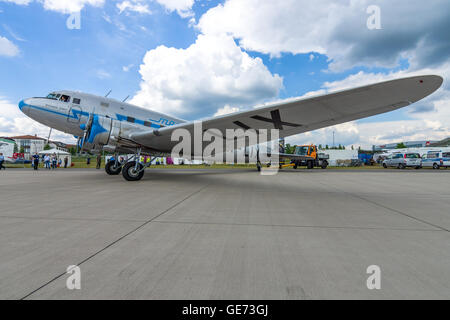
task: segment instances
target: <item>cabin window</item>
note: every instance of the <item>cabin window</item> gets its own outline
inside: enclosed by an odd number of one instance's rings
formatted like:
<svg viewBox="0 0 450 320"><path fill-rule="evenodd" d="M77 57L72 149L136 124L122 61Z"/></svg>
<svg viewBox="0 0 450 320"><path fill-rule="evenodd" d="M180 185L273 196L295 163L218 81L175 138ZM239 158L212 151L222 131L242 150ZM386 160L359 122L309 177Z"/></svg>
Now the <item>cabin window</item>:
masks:
<svg viewBox="0 0 450 320"><path fill-rule="evenodd" d="M63 102L70 102L70 96L64 95L63 94L59 100Z"/></svg>
<svg viewBox="0 0 450 320"><path fill-rule="evenodd" d="M127 121L131 123L135 123L135 118L131 117L127 117Z"/></svg>
<svg viewBox="0 0 450 320"><path fill-rule="evenodd" d="M103 107L109 107L109 103L103 102L102 102L99 104Z"/></svg>
<svg viewBox="0 0 450 320"><path fill-rule="evenodd" d="M151 127L151 122L147 121L144 121L144 126L149 127Z"/></svg>
<svg viewBox="0 0 450 320"><path fill-rule="evenodd" d="M76 104L80 105L81 101L79 98L73 98L73 103Z"/></svg>

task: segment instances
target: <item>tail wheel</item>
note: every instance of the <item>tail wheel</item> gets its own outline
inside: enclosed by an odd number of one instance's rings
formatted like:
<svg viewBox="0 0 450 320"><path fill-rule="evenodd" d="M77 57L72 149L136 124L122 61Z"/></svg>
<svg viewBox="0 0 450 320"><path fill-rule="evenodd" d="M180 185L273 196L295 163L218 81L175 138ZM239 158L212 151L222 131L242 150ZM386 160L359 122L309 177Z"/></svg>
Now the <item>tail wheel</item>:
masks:
<svg viewBox="0 0 450 320"><path fill-rule="evenodd" d="M138 163L137 171L136 168L136 163L135 161L131 161L124 165L122 172L123 177L128 181L138 181L142 179L144 175L144 172L142 164Z"/></svg>
<svg viewBox="0 0 450 320"><path fill-rule="evenodd" d="M115 161L108 161L105 166L105 170L108 175L119 175L121 173L122 169L122 167L120 166L116 168L115 165Z"/></svg>

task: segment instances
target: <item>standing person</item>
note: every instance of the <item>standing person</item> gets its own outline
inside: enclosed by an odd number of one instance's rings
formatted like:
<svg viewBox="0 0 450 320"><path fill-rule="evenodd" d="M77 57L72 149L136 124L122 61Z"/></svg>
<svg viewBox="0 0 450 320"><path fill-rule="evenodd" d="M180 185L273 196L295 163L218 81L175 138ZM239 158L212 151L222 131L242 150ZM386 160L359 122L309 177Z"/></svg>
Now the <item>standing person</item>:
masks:
<svg viewBox="0 0 450 320"><path fill-rule="evenodd" d="M50 157L47 153L44 158L45 168L49 170L51 169L50 166Z"/></svg>
<svg viewBox="0 0 450 320"><path fill-rule="evenodd" d="M102 159L102 155L99 153L97 156L97 162L96 169L100 169L101 167Z"/></svg>
<svg viewBox="0 0 450 320"><path fill-rule="evenodd" d="M0 170L2 169L6 170L6 169L3 165L3 164L5 160L3 153L0 153Z"/></svg>
<svg viewBox="0 0 450 320"><path fill-rule="evenodd" d="M62 159L59 159L58 162L58 168L61 168L62 166Z"/></svg>
<svg viewBox="0 0 450 320"><path fill-rule="evenodd" d="M53 154L52 159L52 169L56 169L57 167L57 158L56 154Z"/></svg>
<svg viewBox="0 0 450 320"><path fill-rule="evenodd" d="M68 159L67 155L64 159L64 168L66 169L68 166Z"/></svg>
<svg viewBox="0 0 450 320"><path fill-rule="evenodd" d="M33 157L33 164L34 170L38 170L39 166L39 162L40 158L37 152Z"/></svg>
<svg viewBox="0 0 450 320"><path fill-rule="evenodd" d="M89 166L91 161L90 156L89 157L88 155L86 164Z"/></svg>

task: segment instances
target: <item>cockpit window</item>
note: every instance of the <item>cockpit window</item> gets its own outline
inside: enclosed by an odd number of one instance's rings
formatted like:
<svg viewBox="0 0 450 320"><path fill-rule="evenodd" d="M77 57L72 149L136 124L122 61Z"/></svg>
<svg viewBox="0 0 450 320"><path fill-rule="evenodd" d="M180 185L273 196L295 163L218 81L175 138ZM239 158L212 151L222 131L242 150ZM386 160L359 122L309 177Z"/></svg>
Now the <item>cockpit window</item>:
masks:
<svg viewBox="0 0 450 320"><path fill-rule="evenodd" d="M63 94L59 100L63 102L70 102L70 96L64 95Z"/></svg>
<svg viewBox="0 0 450 320"><path fill-rule="evenodd" d="M58 99L58 95L55 93L51 93L45 98L49 99L56 100Z"/></svg>

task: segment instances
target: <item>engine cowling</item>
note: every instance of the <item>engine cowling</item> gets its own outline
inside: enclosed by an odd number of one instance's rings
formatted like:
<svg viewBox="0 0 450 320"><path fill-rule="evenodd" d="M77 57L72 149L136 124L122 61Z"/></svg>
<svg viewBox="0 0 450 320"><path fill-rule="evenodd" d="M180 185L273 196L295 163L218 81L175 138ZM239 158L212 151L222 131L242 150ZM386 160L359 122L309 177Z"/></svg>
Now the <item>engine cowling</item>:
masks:
<svg viewBox="0 0 450 320"><path fill-rule="evenodd" d="M117 139L120 135L121 125L119 121L111 119L111 118L94 115L90 121L86 124L83 124L79 127L83 130L87 131L85 137L81 140L82 151L97 151L102 150L103 146L108 145L115 146Z"/></svg>

